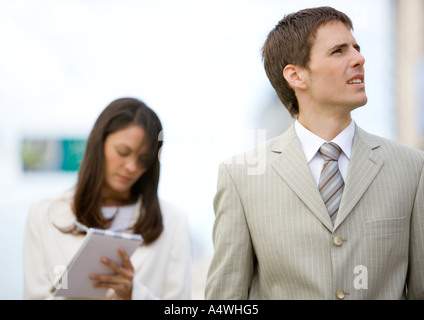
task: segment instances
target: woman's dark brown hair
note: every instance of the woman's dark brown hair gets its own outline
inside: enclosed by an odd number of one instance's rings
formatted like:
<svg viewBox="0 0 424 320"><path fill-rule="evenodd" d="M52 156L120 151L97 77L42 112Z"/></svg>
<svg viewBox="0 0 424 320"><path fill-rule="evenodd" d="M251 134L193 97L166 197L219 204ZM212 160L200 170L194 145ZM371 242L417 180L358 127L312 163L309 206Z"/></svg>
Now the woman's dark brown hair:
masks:
<svg viewBox="0 0 424 320"><path fill-rule="evenodd" d="M145 130L150 144L150 156L146 164L148 169L131 188L131 202L141 199L140 213L138 219L133 227L132 232L143 235L145 245L149 244L159 237L163 229L162 216L157 193L160 173L159 151L162 146L162 136L160 140L158 135L162 134L162 125L157 115L142 101L132 98L120 98L110 103L100 115L95 123L87 142L85 153L78 172L78 180L75 192L73 207L77 220L89 227L104 228L111 222L104 218L101 212L101 205L102 197L101 192L104 179L104 142L109 134L126 128L131 125L139 125Z"/></svg>
<svg viewBox="0 0 424 320"><path fill-rule="evenodd" d="M283 75L284 68L289 64L297 65L303 68L308 68L310 56L310 52L315 39L318 28L322 25L332 21L340 21L346 25L350 30L353 30L352 22L347 15L330 7L318 7L305 9L285 16L275 27L269 34L262 48L262 56L266 73L279 98L288 110L293 118L297 116L299 112L298 102L295 93L286 80Z"/></svg>

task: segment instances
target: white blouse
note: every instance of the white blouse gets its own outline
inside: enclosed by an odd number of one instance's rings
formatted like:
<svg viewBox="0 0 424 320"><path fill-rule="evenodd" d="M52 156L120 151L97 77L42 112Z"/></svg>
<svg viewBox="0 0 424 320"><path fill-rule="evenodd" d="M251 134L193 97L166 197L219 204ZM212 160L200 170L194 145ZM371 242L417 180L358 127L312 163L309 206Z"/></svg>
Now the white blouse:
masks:
<svg viewBox="0 0 424 320"><path fill-rule="evenodd" d="M71 208L74 191L70 191L59 197L48 199L32 205L27 216L26 227L24 235L23 259L24 265L24 299L55 299L50 290L57 276L58 267L66 267L82 243L85 236L61 232L57 227L66 228L73 225L76 220ZM132 299L191 299L191 247L188 220L186 214L170 203L160 200L164 229L159 238L149 245L142 245L136 249L131 258L134 269L134 274ZM129 221L137 218L141 202L120 211L113 228L121 228L127 226ZM106 292L104 299L119 299L112 288ZM106 216L109 210L105 209Z"/></svg>
<svg viewBox="0 0 424 320"><path fill-rule="evenodd" d="M113 231L125 231L131 226L131 222L133 219L134 214L136 205L134 203L129 205L119 206L105 206L101 207L101 212L102 210L103 217L107 219L114 218L111 225L109 229Z"/></svg>

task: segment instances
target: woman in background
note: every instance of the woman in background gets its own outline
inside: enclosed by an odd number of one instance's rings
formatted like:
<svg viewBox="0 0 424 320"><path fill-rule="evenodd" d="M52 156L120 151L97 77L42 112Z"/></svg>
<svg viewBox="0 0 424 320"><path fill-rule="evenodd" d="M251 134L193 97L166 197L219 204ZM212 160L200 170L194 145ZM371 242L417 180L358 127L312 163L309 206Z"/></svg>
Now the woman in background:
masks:
<svg viewBox="0 0 424 320"><path fill-rule="evenodd" d="M143 244L138 247L130 259L125 252L119 251L122 261L112 261L106 257L101 261L115 271L115 275L92 274L87 281L92 281L94 287L108 287L104 299L191 299L191 249L188 223L185 214L172 205L159 199L157 195L160 169L159 154L163 139L158 139L162 129L160 121L156 114L140 100L129 98L121 98L110 103L100 115L96 122L88 139L85 154L79 170L77 183L75 188L58 197L40 202L31 206L27 219L24 241L24 299L40 299L53 298L50 290L57 275L57 267L67 265L82 243L84 235L75 225L75 220L88 227L107 229L141 234L144 240Z"/></svg>

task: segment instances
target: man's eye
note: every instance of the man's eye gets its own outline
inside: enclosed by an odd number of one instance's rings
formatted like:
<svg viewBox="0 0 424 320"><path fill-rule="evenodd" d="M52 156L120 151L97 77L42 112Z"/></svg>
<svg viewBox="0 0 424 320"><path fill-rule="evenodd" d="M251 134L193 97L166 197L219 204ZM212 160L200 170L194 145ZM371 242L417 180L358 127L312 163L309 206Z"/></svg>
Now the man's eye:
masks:
<svg viewBox="0 0 424 320"><path fill-rule="evenodd" d="M340 49L336 49L338 50L333 51L333 54L338 53L342 53L342 50Z"/></svg>

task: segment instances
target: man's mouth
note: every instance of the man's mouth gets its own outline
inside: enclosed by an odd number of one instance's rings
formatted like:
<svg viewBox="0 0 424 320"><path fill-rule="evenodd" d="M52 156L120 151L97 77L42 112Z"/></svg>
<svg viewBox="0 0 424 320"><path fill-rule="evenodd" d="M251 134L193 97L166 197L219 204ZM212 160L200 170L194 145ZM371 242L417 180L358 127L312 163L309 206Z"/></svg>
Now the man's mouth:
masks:
<svg viewBox="0 0 424 320"><path fill-rule="evenodd" d="M364 75L362 74L358 74L356 75L350 79L347 83L350 84L363 84L364 82Z"/></svg>
<svg viewBox="0 0 424 320"><path fill-rule="evenodd" d="M350 84L359 84L363 83L363 80L361 79L355 79L351 80L347 83Z"/></svg>

